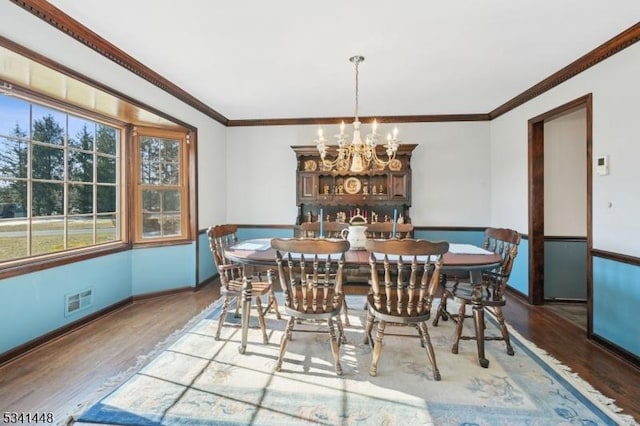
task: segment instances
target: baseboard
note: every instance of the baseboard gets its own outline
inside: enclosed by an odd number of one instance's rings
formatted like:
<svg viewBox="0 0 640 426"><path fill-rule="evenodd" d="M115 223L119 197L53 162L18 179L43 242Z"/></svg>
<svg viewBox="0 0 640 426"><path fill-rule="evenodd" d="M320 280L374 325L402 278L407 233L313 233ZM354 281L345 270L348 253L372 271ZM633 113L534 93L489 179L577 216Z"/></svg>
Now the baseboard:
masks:
<svg viewBox="0 0 640 426"><path fill-rule="evenodd" d="M507 285L506 290L507 293L517 298L527 305L531 305L527 296L514 288Z"/></svg>
<svg viewBox="0 0 640 426"><path fill-rule="evenodd" d="M136 301L144 300L176 294L188 291L197 291L218 278L218 273L210 278L201 283L196 287L185 287L158 292L149 293L141 295L131 296L75 321L16 347L4 353L0 354L0 367L54 340L81 328L86 325Z"/></svg>
<svg viewBox="0 0 640 426"><path fill-rule="evenodd" d="M181 287L172 289L155 292L146 293L132 296L133 302L171 295L181 293L188 291L195 291L198 287Z"/></svg>
<svg viewBox="0 0 640 426"><path fill-rule="evenodd" d="M219 273L216 272L215 274L208 278L200 282L196 285L196 291L211 283L219 278Z"/></svg>
<svg viewBox="0 0 640 426"><path fill-rule="evenodd" d="M640 357L622 348L606 339L594 334L591 334L590 339L593 342L613 353L640 370Z"/></svg>
<svg viewBox="0 0 640 426"><path fill-rule="evenodd" d="M546 303L569 303L582 304L586 304L587 300L582 299L566 298L545 298L544 301Z"/></svg>
<svg viewBox="0 0 640 426"><path fill-rule="evenodd" d="M129 297L118 302L77 320L34 339L16 347L4 353L0 354L0 367L34 350L55 339L59 338L76 330L133 302L133 298Z"/></svg>

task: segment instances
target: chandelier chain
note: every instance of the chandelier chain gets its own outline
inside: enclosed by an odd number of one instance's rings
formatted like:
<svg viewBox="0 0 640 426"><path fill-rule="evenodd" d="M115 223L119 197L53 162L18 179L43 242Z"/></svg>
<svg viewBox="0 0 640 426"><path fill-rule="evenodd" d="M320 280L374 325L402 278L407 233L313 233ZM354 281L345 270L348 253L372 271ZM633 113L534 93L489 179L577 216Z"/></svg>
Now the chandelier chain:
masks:
<svg viewBox="0 0 640 426"><path fill-rule="evenodd" d="M355 115L355 120L358 121L359 113L359 81L359 70L358 66L360 61L356 59L355 64L355 110L354 117Z"/></svg>

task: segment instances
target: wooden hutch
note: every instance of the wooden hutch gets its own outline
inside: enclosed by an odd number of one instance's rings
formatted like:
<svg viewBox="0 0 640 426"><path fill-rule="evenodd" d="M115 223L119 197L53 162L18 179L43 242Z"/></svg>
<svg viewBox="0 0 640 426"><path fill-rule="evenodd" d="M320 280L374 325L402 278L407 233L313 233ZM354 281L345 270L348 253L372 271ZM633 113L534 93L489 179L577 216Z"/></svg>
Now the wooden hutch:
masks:
<svg viewBox="0 0 640 426"><path fill-rule="evenodd" d="M321 209L325 220L349 222L351 217L357 214L366 217L368 223L392 220L395 210L405 223L411 222L409 209L411 205L411 175L410 158L417 144L401 144L398 149L395 160L385 167L376 167L361 173L350 172L347 165L329 170L325 168L315 145L292 146L297 158L296 178L297 182L296 202L298 209L296 224L317 220ZM377 146L379 158L386 158L386 154L383 146Z"/></svg>

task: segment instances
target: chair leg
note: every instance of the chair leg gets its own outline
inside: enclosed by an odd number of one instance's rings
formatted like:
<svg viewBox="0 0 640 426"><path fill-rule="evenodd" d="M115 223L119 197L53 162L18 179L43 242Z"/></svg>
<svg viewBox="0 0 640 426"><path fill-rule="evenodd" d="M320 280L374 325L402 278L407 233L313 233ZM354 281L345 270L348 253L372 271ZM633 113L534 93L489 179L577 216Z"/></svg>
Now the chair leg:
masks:
<svg viewBox="0 0 640 426"><path fill-rule="evenodd" d="M369 344L372 348L374 342L371 333L373 328L374 322L374 316L369 312L367 312L367 322L365 330L363 344Z"/></svg>
<svg viewBox="0 0 640 426"><path fill-rule="evenodd" d="M386 325L386 323L383 319L378 322L376 337L369 374L376 377L378 368L377 367L381 352L382 346L382 341L384 336L384 332Z"/></svg>
<svg viewBox="0 0 640 426"><path fill-rule="evenodd" d="M423 345L426 349L428 357L431 363L434 377L436 381L441 381L441 375L437 366L435 354L430 338L427 327L426 322L421 322L417 326Z"/></svg>
<svg viewBox="0 0 640 426"><path fill-rule="evenodd" d="M447 308L446 310L447 298L447 293L446 289L442 289L442 294L435 317L433 320L432 325L434 326L438 326L439 319L442 318L444 322L448 319Z"/></svg>
<svg viewBox="0 0 640 426"><path fill-rule="evenodd" d="M441 317L443 321L447 321L449 318L449 314L446 305L447 305L448 293L446 285L448 280L447 274L441 274L440 277L439 284L441 291L441 298L439 306L434 319L433 318L432 326L438 326L438 323Z"/></svg>
<svg viewBox="0 0 640 426"><path fill-rule="evenodd" d="M218 325L216 333L215 338L216 341L220 339L221 330L223 325L225 321L229 306L230 298L228 295L226 295L223 302L222 310L221 314L219 318Z"/></svg>
<svg viewBox="0 0 640 426"><path fill-rule="evenodd" d="M276 317L278 320L282 319L281 316L278 305L277 299L273 291L274 290L270 290L268 294L268 295L270 306L272 306L276 314Z"/></svg>
<svg viewBox="0 0 640 426"><path fill-rule="evenodd" d="M328 325L330 337L330 341L331 349L334 360L334 364L335 370L337 375L342 375L343 373L340 361L339 345L336 337L335 326L332 319L330 318L326 321L328 321Z"/></svg>
<svg viewBox="0 0 640 426"><path fill-rule="evenodd" d="M339 345L345 344L347 343L346 336L344 332L344 328L340 315L336 315L336 320L338 331L338 341Z"/></svg>
<svg viewBox="0 0 640 426"><path fill-rule="evenodd" d="M457 324L456 325L456 330L454 338L454 342L451 351L454 355L458 353L460 339L461 339L466 310L466 304L463 302L461 302L459 307Z"/></svg>
<svg viewBox="0 0 640 426"><path fill-rule="evenodd" d="M264 344L268 344L268 340L269 340L266 330L266 325L264 316L264 312L262 308L262 301L260 296L256 296L255 298L256 308L258 315L259 326L260 326L263 336L263 342Z"/></svg>
<svg viewBox="0 0 640 426"><path fill-rule="evenodd" d="M494 313L499 324L500 331L505 342L506 346L506 351L508 355L512 356L514 355L514 351L511 345L510 340L509 332L505 322L503 313L502 312L501 307L495 307Z"/></svg>
<svg viewBox="0 0 640 426"><path fill-rule="evenodd" d="M347 303L345 298L343 297L342 305L343 307L344 321L344 325L348 327L350 327L351 324L350 323L348 315L348 308Z"/></svg>
<svg viewBox="0 0 640 426"><path fill-rule="evenodd" d="M474 324L476 335L475 339L477 347L478 354L478 358L480 365L484 368L488 368L489 364L489 360L485 356L485 346L484 348L485 339L484 307L478 303L473 303L472 305Z"/></svg>
<svg viewBox="0 0 640 426"><path fill-rule="evenodd" d="M236 300L236 310L235 308L234 318L240 318L241 316L240 311L242 303L241 297L237 297Z"/></svg>
<svg viewBox="0 0 640 426"><path fill-rule="evenodd" d="M280 349L278 359L276 363L275 370L277 371L281 371L282 364L289 340L291 340L293 330L296 318L292 316L288 319L286 328L284 333L281 339Z"/></svg>
<svg viewBox="0 0 640 426"><path fill-rule="evenodd" d="M248 334L250 315L251 307L252 303L251 288L251 281L245 281L242 291L242 303L241 326L241 344L239 348L239 352L243 355L246 351L247 344L248 338Z"/></svg>

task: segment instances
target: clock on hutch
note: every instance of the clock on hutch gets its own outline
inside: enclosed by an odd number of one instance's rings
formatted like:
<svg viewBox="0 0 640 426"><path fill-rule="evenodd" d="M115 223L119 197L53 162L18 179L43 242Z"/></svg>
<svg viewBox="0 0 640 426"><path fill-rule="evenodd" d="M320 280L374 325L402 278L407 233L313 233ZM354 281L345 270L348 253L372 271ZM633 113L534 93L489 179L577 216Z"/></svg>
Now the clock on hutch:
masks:
<svg viewBox="0 0 640 426"><path fill-rule="evenodd" d="M292 146L297 158L296 178L297 182L296 202L298 209L297 225L304 222L317 221L321 209L326 221L348 222L356 215L361 221L363 216L368 223L392 220L395 211L400 220L410 224L411 188L411 172L410 161L412 153L417 144L400 144L395 157L387 166L373 165L366 171L355 173L350 171L348 161L330 168L325 167L315 145L306 145ZM380 156L384 155L384 146L378 146Z"/></svg>

